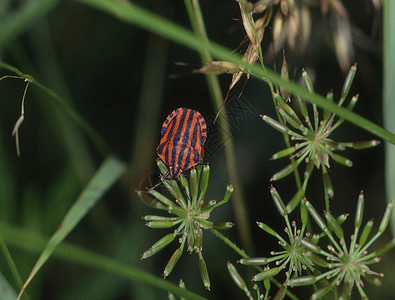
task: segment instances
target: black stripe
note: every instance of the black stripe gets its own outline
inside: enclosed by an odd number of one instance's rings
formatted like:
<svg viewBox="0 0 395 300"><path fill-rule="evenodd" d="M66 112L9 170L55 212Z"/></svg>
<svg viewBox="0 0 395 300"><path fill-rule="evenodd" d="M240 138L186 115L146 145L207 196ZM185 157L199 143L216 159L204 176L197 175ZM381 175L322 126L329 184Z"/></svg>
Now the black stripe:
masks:
<svg viewBox="0 0 395 300"><path fill-rule="evenodd" d="M168 163L168 166L170 166L175 164L177 149L177 148L174 143L174 141L171 141L171 149L170 148L169 151L169 157L170 155L170 150L171 150L171 164L169 165Z"/></svg>
<svg viewBox="0 0 395 300"><path fill-rule="evenodd" d="M184 136L182 138L182 143L190 143L190 134L191 136L190 130L192 122L195 116L195 112L191 110L188 119L186 121L186 125L184 133Z"/></svg>
<svg viewBox="0 0 395 300"><path fill-rule="evenodd" d="M190 163L191 149L193 148L189 147L188 148L188 149L185 161L186 163L187 164L182 167L185 169L189 169L191 167Z"/></svg>
<svg viewBox="0 0 395 300"><path fill-rule="evenodd" d="M176 117L172 119L167 128L165 132L162 136L164 136L168 130L168 132L169 132L167 136L167 141L172 139L172 135L175 127L177 117Z"/></svg>
<svg viewBox="0 0 395 300"><path fill-rule="evenodd" d="M182 143L178 160L178 165L181 166L183 165L183 160L185 156L185 154L186 150L185 152L186 147L188 147L190 146L186 143Z"/></svg>
<svg viewBox="0 0 395 300"><path fill-rule="evenodd" d="M197 164L200 162L200 156L197 150L198 149L193 148L194 152L194 163Z"/></svg>
<svg viewBox="0 0 395 300"><path fill-rule="evenodd" d="M190 141L192 147L195 148L197 143L198 134L199 124L197 121L194 127L192 137Z"/></svg>
<svg viewBox="0 0 395 300"><path fill-rule="evenodd" d="M162 143L162 145L161 143L157 149L157 153L159 157L160 156L163 154L163 150L165 143Z"/></svg>
<svg viewBox="0 0 395 300"><path fill-rule="evenodd" d="M185 121L186 116L187 112L187 109L183 109L183 111L181 115L180 116L178 124L176 125L174 135L172 134L174 142L175 141L180 141L180 137L182 128L182 125Z"/></svg>
<svg viewBox="0 0 395 300"><path fill-rule="evenodd" d="M165 164L169 167L169 162L170 162L169 160L170 142L166 142L165 144L164 153L165 160Z"/></svg>

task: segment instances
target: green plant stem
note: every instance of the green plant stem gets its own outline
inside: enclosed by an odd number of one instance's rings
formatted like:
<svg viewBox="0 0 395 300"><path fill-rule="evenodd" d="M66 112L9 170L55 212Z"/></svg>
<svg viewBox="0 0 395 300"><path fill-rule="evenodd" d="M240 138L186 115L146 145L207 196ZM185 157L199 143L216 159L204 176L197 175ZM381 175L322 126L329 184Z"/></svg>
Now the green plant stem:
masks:
<svg viewBox="0 0 395 300"><path fill-rule="evenodd" d="M227 169L231 182L235 188L233 194L233 208L237 223L240 230L239 235L243 245L249 252L252 252L253 245L246 202L243 196L242 187L238 175L237 166L235 158L236 157L232 138L227 143L224 149ZM198 0L185 0L185 3L193 29L196 35L207 42L209 42ZM217 76L212 74L206 74L206 81L213 101L214 111L223 104L223 97ZM229 124L225 114L220 114L217 120L219 127L224 129L220 131L223 142L225 142L229 136L226 134L231 132ZM199 50L201 60L204 65L213 60L209 52L205 50Z"/></svg>
<svg viewBox="0 0 395 300"><path fill-rule="evenodd" d="M227 238L223 235L217 230L213 228L208 229L216 236L226 244L243 258L249 258L249 256L241 249Z"/></svg>
<svg viewBox="0 0 395 300"><path fill-rule="evenodd" d="M394 55L395 51L395 21L394 17L395 13L395 2L391 0L385 0L383 3L383 69L383 116L385 128L390 131L395 131L395 103L394 99L395 91L395 59ZM395 200L395 147L385 142L385 172L386 194L388 202ZM392 236L395 237L395 213L393 213L391 219Z"/></svg>
<svg viewBox="0 0 395 300"><path fill-rule="evenodd" d="M267 69L263 70L259 65L251 65L247 62L243 61L241 56L234 54L229 50L215 43L206 41L196 36L188 30L154 14L130 2L119 0L110 1L104 0L77 0L77 1L104 11L121 19L139 26L145 29L156 33L178 43L195 50L202 51L207 51L212 55L218 59L230 61L242 67L246 73L249 73L262 80L270 79L275 84L280 86L310 102L319 106L323 109L329 111L367 131L395 145L395 134L390 132L368 120L346 109L328 101L324 97L317 94L310 93L305 89L297 84L290 81L283 80L280 75Z"/></svg>
<svg viewBox="0 0 395 300"><path fill-rule="evenodd" d="M100 270L104 271L127 278L133 281L148 284L188 299L204 300L205 298L187 290L183 289L172 283L131 266L117 261L109 257L89 251L68 243L62 242L52 254L57 258ZM49 241L40 235L0 222L0 231L7 243L16 247L35 253L41 253Z"/></svg>
<svg viewBox="0 0 395 300"><path fill-rule="evenodd" d="M0 234L0 247L1 251L3 254L4 258L8 265L12 275L19 289L22 288L23 285L21 277L12 257L4 240L1 233ZM26 293L23 298L28 300L30 299Z"/></svg>

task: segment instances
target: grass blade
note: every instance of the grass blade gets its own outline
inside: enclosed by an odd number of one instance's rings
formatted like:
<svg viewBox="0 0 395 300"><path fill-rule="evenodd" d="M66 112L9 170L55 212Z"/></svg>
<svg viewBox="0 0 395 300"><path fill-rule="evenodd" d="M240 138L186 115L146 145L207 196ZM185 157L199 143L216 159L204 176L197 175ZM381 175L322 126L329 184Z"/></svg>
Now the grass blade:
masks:
<svg viewBox="0 0 395 300"><path fill-rule="evenodd" d="M346 108L340 107L338 105L328 101L324 97L314 93L309 93L306 89L291 81L283 80L280 75L268 69L263 69L258 65L252 65L247 62L243 61L241 56L235 54L230 50L213 42L205 40L196 36L188 30L163 18L156 15L138 6L133 3L119 0L110 1L104 0L77 0L80 2L101 10L127 22L132 23L192 49L200 51L207 51L217 59L229 61L243 67L245 73L249 73L264 81L268 79L273 83L283 87L296 95L331 112L365 130L395 145L395 134L390 132L357 114L350 111Z"/></svg>
<svg viewBox="0 0 395 300"><path fill-rule="evenodd" d="M104 162L70 209L65 216L58 229L50 239L45 249L41 254L24 285L17 299L19 299L30 282L50 256L51 256L55 249L74 228L79 222L104 194L115 182L122 174L125 168L124 164L120 161L113 157L109 157Z"/></svg>
<svg viewBox="0 0 395 300"><path fill-rule="evenodd" d="M15 292L9 283L1 272L0 273L0 299L5 300L13 300L17 297Z"/></svg>
<svg viewBox="0 0 395 300"><path fill-rule="evenodd" d="M394 55L395 51L395 20L393 17L395 13L395 2L388 0L384 2L384 14L383 29L384 33L383 38L384 55L383 60L383 111L384 125L387 130L394 132L395 130L395 103L393 97L395 93L395 59ZM393 184L395 181L395 147L387 142L385 145L386 149L385 158L385 171L386 189L387 201L395 201L395 185ZM395 214L392 214L391 222L392 236L395 236Z"/></svg>
<svg viewBox="0 0 395 300"><path fill-rule="evenodd" d="M165 291L169 291L187 299L196 300L204 300L205 298L187 290L183 289L168 281L122 262L117 261L109 257L89 251L69 243L63 242L53 251L53 256L57 258L100 270L124 277L136 282L152 285ZM0 222L0 232L8 244L21 249L35 253L40 253L47 244L47 240L43 237L34 232L30 232L5 223ZM0 290L0 299L2 299ZM15 300L15 297L10 299ZM8 298L3 299L8 300Z"/></svg>

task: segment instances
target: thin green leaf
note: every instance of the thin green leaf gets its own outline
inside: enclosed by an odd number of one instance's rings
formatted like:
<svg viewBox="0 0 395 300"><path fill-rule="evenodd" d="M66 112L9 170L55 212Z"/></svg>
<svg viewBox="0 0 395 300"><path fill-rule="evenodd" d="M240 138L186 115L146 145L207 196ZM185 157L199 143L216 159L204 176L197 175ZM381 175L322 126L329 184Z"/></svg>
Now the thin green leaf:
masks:
<svg viewBox="0 0 395 300"><path fill-rule="evenodd" d="M235 54L231 51L215 43L194 35L192 32L180 26L154 14L138 6L133 3L119 0L110 1L104 0L77 0L80 2L101 10L127 22L135 24L185 46L198 51L207 51L217 58L235 63L244 68L245 72L264 80L270 79L274 83L307 100L312 103L316 104L322 108L330 111L350 122L394 144L395 144L395 134L392 133L343 107L338 107L337 104L329 102L322 96L313 93L309 93L306 89L293 82L283 80L281 76L270 70L257 65L252 65L247 62L243 61L241 56Z"/></svg>
<svg viewBox="0 0 395 300"><path fill-rule="evenodd" d="M15 292L9 283L0 271L0 299L5 300L15 300L17 296Z"/></svg>
<svg viewBox="0 0 395 300"><path fill-rule="evenodd" d="M98 201L103 195L118 179L122 174L125 168L125 165L117 159L113 157L108 157L104 162L70 209L65 216L58 229L50 239L45 249L41 254L24 285L17 299L19 299L30 282L44 264L52 254L55 249L74 228L79 222Z"/></svg>
<svg viewBox="0 0 395 300"><path fill-rule="evenodd" d="M66 261L72 262L99 270L107 272L127 278L135 282L145 283L180 296L184 296L188 299L202 300L207 299L185 289L181 288L174 284L159 277L154 276L147 272L131 266L129 263L123 263L106 256L89 251L66 242L62 242L53 252L53 256ZM29 231L22 229L0 222L0 231L6 242L10 245L34 253L41 253L48 243L48 240L34 232Z"/></svg>

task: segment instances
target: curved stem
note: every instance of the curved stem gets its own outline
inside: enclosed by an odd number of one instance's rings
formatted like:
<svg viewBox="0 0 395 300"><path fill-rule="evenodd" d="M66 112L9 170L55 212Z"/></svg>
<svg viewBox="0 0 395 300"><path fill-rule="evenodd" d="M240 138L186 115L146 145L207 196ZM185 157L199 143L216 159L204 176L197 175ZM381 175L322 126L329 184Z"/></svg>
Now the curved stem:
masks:
<svg viewBox="0 0 395 300"><path fill-rule="evenodd" d="M395 134L390 132L357 114L328 101L322 96L311 93L296 83L284 80L276 73L267 69L263 70L260 65L251 65L241 59L243 58L233 53L228 49L213 42L209 42L203 39L198 37L188 30L178 25L156 15L130 2L118 0L111 1L103 0L77 0L80 2L102 10L130 23L137 25L149 31L154 32L171 40L192 49L200 51L206 51L216 58L232 62L244 68L244 71L253 75L262 80L270 79L274 84L278 84L292 93L298 95L304 99L319 106L324 109L333 113L367 131L395 145Z"/></svg>
<svg viewBox="0 0 395 300"><path fill-rule="evenodd" d="M243 196L242 187L238 176L238 172L235 158L236 156L233 141L228 135L231 131L226 115L220 114L218 118L219 128L224 129L219 131L223 142L227 141L226 146L224 149L227 169L230 180L235 187L233 194L233 208L240 231L240 238L245 248L252 252L252 237L249 225L249 218L245 200ZM197 37L209 43L200 7L198 0L185 0L185 3L193 29ZM224 100L217 76L212 74L206 74L206 79L213 103L214 110L215 110L222 105ZM207 62L212 61L212 57L208 51L203 49L199 49L202 63L207 65Z"/></svg>

